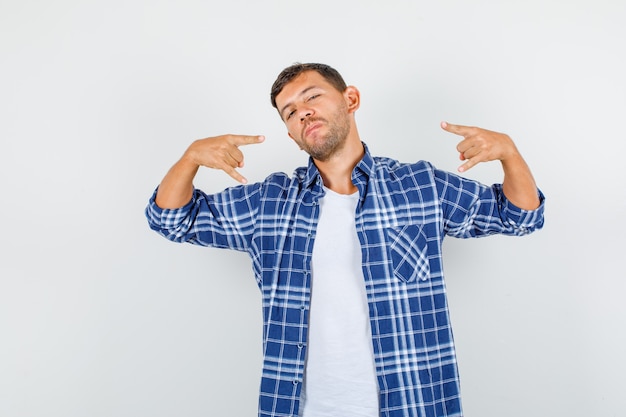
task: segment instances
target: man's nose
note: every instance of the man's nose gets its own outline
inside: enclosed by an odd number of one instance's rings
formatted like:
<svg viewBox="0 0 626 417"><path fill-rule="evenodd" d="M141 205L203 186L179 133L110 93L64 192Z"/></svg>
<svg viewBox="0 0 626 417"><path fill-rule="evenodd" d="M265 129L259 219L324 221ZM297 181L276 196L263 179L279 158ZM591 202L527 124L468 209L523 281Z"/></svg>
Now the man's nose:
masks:
<svg viewBox="0 0 626 417"><path fill-rule="evenodd" d="M311 109L303 109L300 113L300 118L301 122L305 121L307 118L311 117L313 113Z"/></svg>

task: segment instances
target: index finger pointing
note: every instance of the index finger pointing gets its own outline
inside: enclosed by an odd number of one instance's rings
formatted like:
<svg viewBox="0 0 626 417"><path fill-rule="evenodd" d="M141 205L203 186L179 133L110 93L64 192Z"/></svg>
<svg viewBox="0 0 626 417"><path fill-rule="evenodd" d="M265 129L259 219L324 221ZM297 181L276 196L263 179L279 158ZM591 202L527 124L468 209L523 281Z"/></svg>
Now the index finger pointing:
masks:
<svg viewBox="0 0 626 417"><path fill-rule="evenodd" d="M253 144L261 143L265 140L265 136L261 135L253 135L255 136L247 135L229 135L231 144L238 146Z"/></svg>
<svg viewBox="0 0 626 417"><path fill-rule="evenodd" d="M445 130L451 133L458 135L464 136L469 133L472 128L468 126L458 125L448 123L444 121L442 121L440 125Z"/></svg>

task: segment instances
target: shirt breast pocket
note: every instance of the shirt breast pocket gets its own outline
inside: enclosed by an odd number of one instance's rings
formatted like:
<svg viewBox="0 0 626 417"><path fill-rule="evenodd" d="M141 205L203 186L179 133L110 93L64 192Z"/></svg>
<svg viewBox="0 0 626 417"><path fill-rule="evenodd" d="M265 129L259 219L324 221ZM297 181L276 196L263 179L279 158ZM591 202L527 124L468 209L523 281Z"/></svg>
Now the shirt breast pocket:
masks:
<svg viewBox="0 0 626 417"><path fill-rule="evenodd" d="M398 228L387 228L387 237L390 243L389 248L394 275L401 280L407 282L411 282L417 279L424 281L428 279L430 275L430 265L428 259L428 243L422 225L411 224Z"/></svg>

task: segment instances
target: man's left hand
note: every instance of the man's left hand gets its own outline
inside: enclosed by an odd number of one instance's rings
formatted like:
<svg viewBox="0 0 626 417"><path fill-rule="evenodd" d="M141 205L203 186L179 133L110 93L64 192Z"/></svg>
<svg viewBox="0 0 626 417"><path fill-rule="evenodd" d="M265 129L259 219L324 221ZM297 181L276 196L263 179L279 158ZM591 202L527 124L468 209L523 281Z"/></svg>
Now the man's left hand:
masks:
<svg viewBox="0 0 626 417"><path fill-rule="evenodd" d="M504 161L505 159L519 155L519 153L513 141L508 135L480 128L460 125L456 125L445 122L441 122L441 127L445 130L449 132L463 137L463 141L459 142L456 148L460 155L460 159L466 162L458 168L458 172L463 172L482 162L497 160Z"/></svg>

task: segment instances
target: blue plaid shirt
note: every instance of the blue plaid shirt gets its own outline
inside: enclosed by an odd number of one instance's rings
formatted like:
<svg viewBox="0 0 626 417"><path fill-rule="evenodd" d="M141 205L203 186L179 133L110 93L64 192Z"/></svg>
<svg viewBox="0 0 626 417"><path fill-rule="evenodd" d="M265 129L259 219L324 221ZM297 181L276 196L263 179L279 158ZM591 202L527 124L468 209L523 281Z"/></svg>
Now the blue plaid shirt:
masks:
<svg viewBox="0 0 626 417"><path fill-rule="evenodd" d="M375 363L380 396L380 415L388 417L409 417L462 416L458 371L442 270L442 242L445 235L461 238L478 237L492 234L525 235L543 226L544 196L539 192L541 207L532 211L520 210L506 199L499 185L488 186L436 169L426 161L406 165L387 158L373 157L367 152L352 172L352 181L358 187L360 198L355 214L358 237L361 243L362 265L368 302ZM292 178L282 173L272 174L263 182L230 188L210 196L196 189L191 201L180 209L159 209L152 198L146 210L150 227L172 241L245 251L251 258L255 277L262 294L263 322L263 364L259 403L259 417L298 416L305 366L311 275L311 260L319 211L319 201L324 195L321 176L315 165L310 161L308 167L297 168Z"/></svg>

